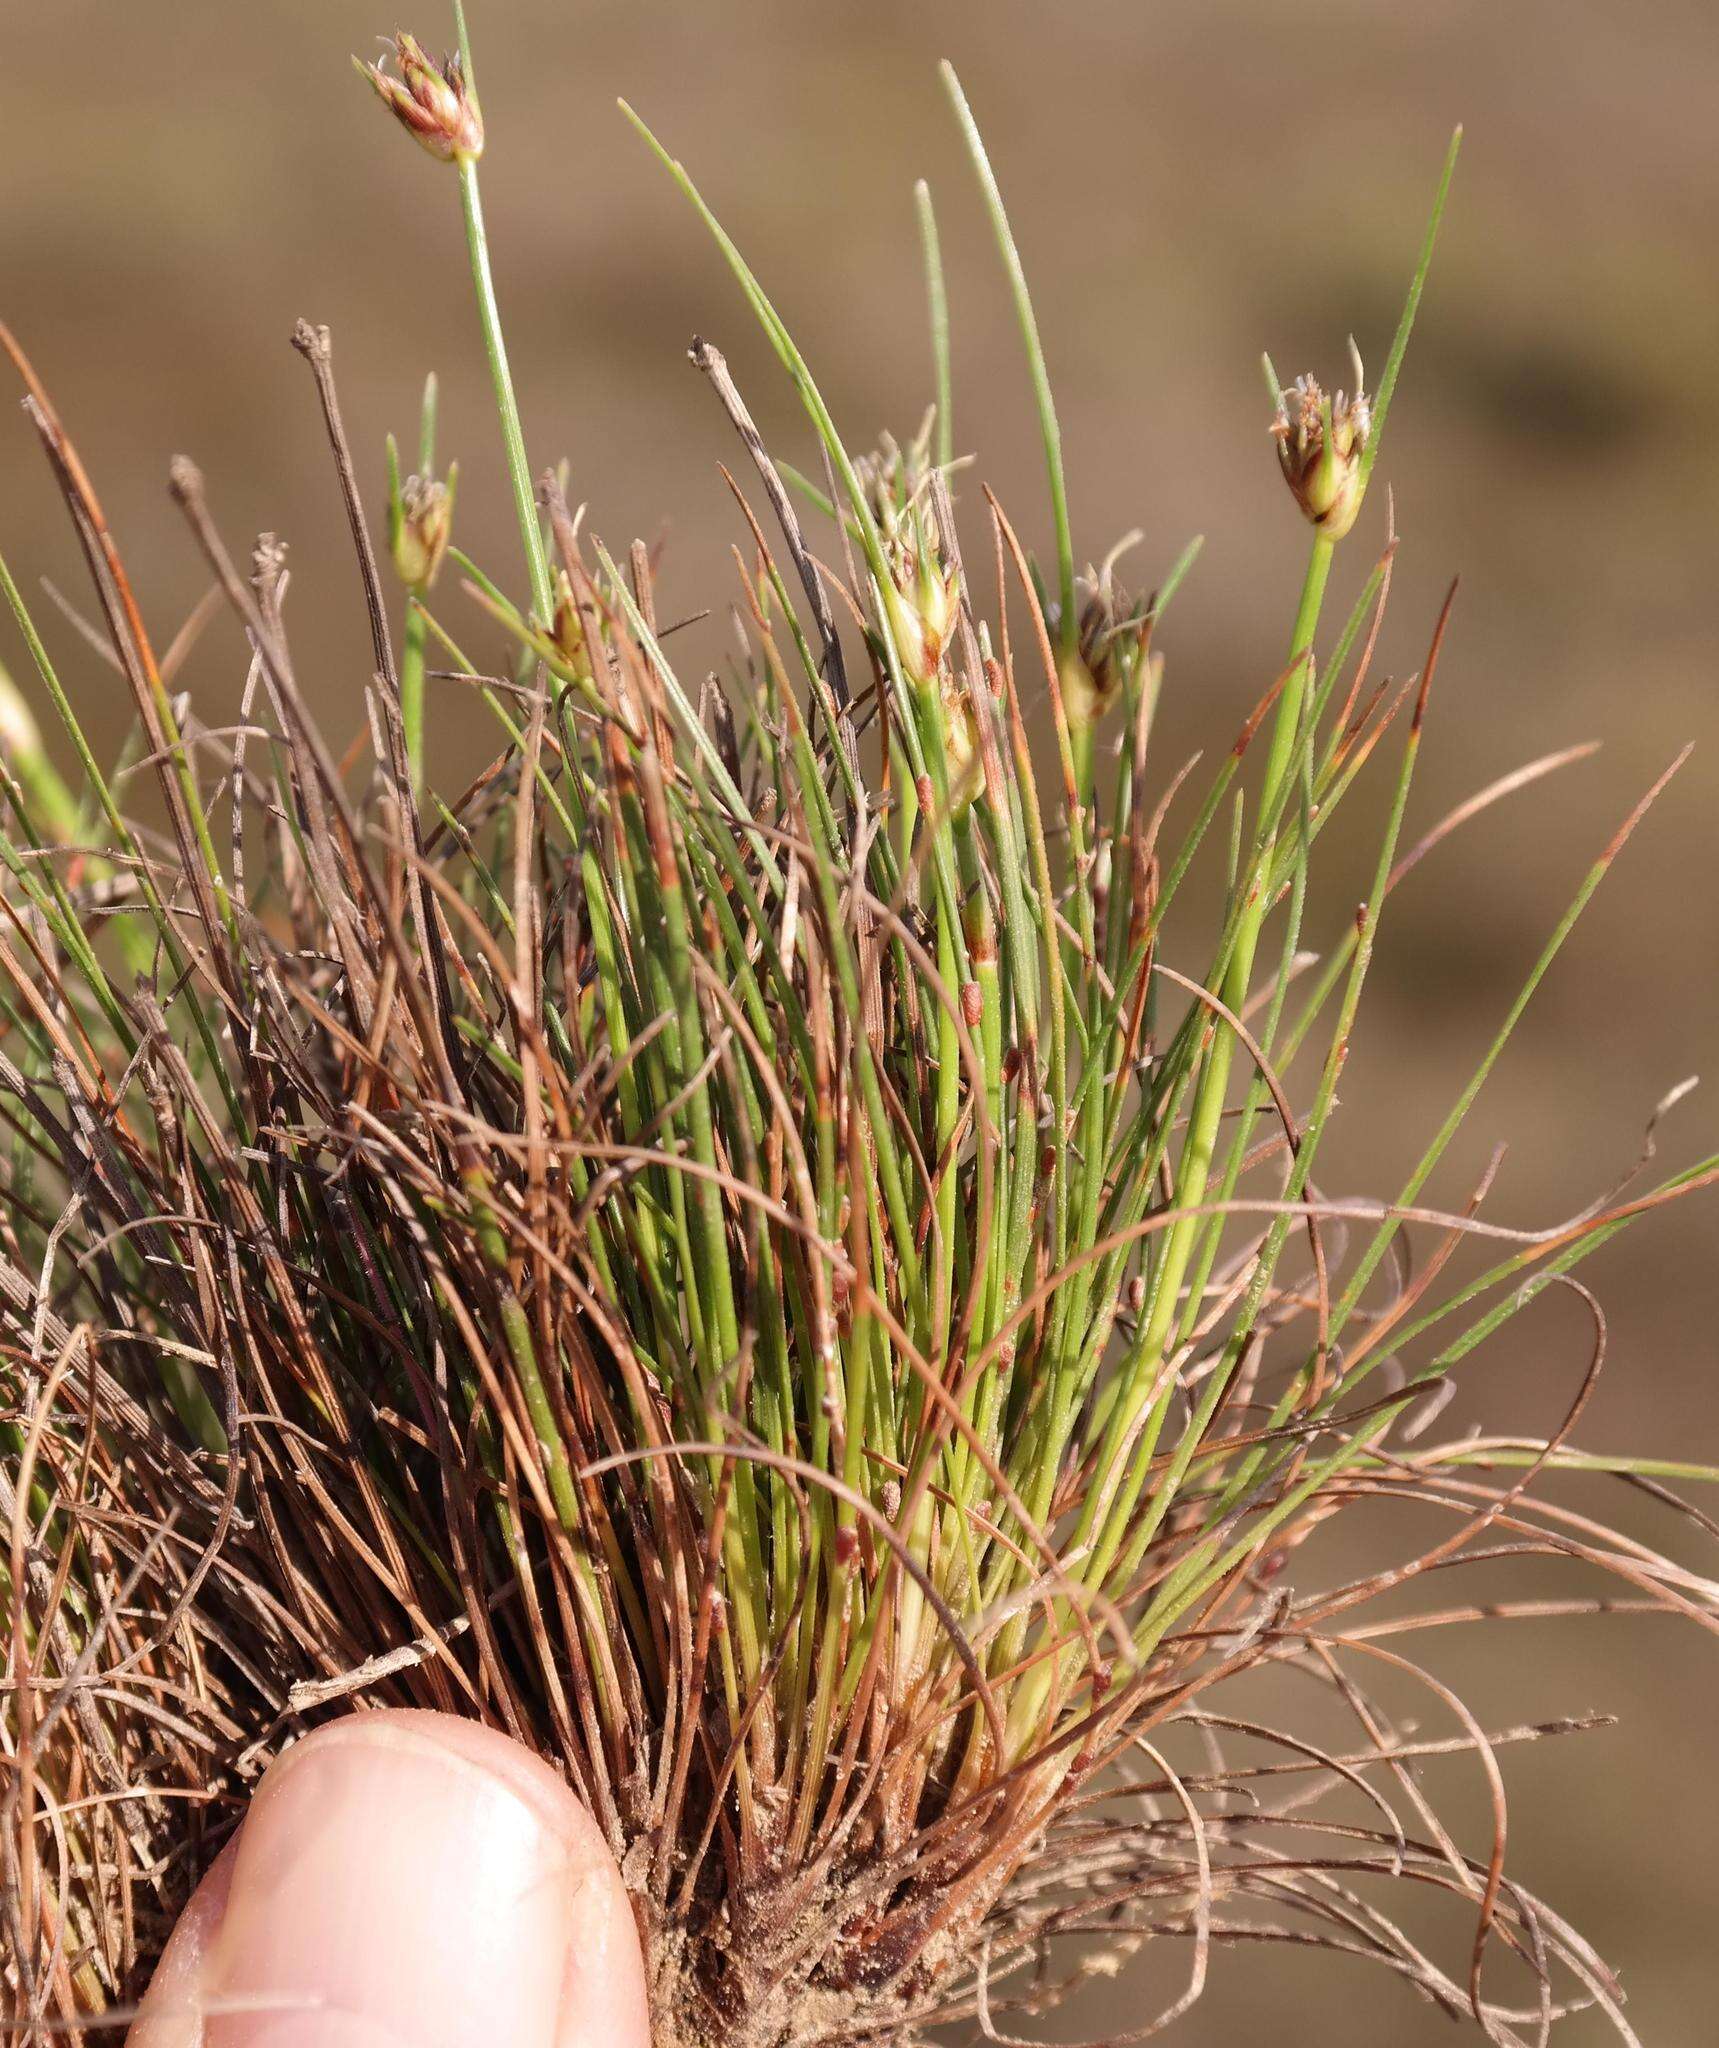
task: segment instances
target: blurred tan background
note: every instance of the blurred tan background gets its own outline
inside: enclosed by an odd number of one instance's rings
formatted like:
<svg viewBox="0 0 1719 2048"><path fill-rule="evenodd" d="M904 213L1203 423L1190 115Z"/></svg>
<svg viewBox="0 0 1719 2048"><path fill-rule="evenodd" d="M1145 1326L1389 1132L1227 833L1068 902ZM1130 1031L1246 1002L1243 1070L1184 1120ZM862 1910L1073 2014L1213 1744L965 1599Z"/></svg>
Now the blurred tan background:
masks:
<svg viewBox="0 0 1719 2048"><path fill-rule="evenodd" d="M934 72L945 53L961 68L1016 218L1060 395L1079 551L1096 557L1129 525L1147 535L1130 564L1149 582L1197 530L1209 545L1165 632L1173 700L1161 762L1227 737L1282 655L1305 539L1274 472L1256 358L1340 379L1348 331L1382 361L1449 127L1465 120L1469 144L1384 463L1404 541L1384 660L1416 666L1446 581L1464 578L1414 820L1553 744L1597 738L1604 751L1468 831L1395 902L1330 1185L1373 1190L1401 1174L1463 1078L1578 876L1636 794L1687 738L1703 743L1605 889L1539 1000L1439 1190L1452 1199L1498 1137L1513 1146L1492 1213L1528 1225L1561 1218L1627 1164L1655 1099L1713 1057L1719 998L1719 713L1714 558L1719 509L1719 23L1711 1L1266 1L754 0L704 7L475 0L492 234L534 459L564 454L605 538L666 534L665 613L726 602L728 430L683 352L695 330L720 344L782 453L806 440L714 250L612 106L625 91L690 165L794 326L852 443L914 428L929 391L910 186L923 173L938 191L956 328L956 438L1042 546L1046 531L1026 386L991 250ZM293 542L298 663L339 738L355 718L368 657L307 373L286 343L300 313L332 325L349 423L377 502L384 428L411 435L422 372L442 373L445 450L463 457L459 538L497 563L513 548L449 177L392 130L346 65L395 22L364 0L57 2L7 9L0 87L0 302L59 397L162 633L203 587L162 481L176 451L202 462L231 541L271 525ZM1619 1966L1649 2048L1702 2048L1714 2038L1719 1647L1661 1621L1446 1631L1437 1665L1495 1723L1605 1708L1625 1727L1509 1755L1514 1863ZM1719 1457L1719 1213L1709 1201L1641 1227L1593 1264L1612 1318L1611 1364L1583 1434L1590 1444ZM1210 1997L1177 2038L1432 2043L1449 2029L1406 1990L1349 1965L1247 1952L1222 1959ZM1550 1300L1474 1361L1460 1419L1546 1427L1575 1383L1584 1342L1575 1305ZM22 419L0 413L0 540L22 582L79 580L64 518ZM1665 1134L1665 1158L1719 1143L1719 1074ZM436 761L451 777L483 738L468 705L438 709ZM234 662L211 643L193 678L211 720L235 702ZM1380 491L1338 574L1351 593L1384 518ZM88 693L108 687L57 620L50 637ZM1137 2019L1184 1964L1153 1959ZM429 0L413 27L439 47L446 26ZM1575 2048L1607 2036L1583 2018L1559 2037Z"/></svg>

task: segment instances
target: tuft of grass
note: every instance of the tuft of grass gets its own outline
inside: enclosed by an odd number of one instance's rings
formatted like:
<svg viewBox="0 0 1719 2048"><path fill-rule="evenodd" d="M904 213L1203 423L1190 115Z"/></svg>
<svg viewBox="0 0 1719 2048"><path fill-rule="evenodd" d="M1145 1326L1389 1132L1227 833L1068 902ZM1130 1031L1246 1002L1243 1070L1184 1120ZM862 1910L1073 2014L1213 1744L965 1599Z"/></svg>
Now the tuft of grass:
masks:
<svg viewBox="0 0 1719 2048"><path fill-rule="evenodd" d="M481 1715L560 1764L608 1833L638 1904L664 2043L887 2040L1051 2006L1070 1982L1150 1939L1186 1948L1185 2013L1223 1940L1293 1940L1372 1960L1502 2044L1582 2004L1619 2016L1616 1981L1575 1932L1506 1873L1502 1747L1587 1724L1489 1730L1392 1641L1481 1611L1370 1605L1467 1559L1532 1552L1612 1575L1622 1590L1567 1602L1719 1619L1714 1583L1549 1484L1701 1482L1700 1467L1607 1457L1572 1440L1604 1354L1604 1318L1577 1266L1645 1214L1719 1178L1719 1160L1621 1181L1571 1221L1529 1229L1424 1196L1528 1001L1659 786L1605 844L1451 1113L1397 1189L1376 1200L1330 1193L1317 1173L1390 896L1450 830L1588 750L1564 749L1506 774L1403 848L1450 604L1414 677L1371 679L1396 542L1388 532L1334 629L1324 616L1334 562L1371 479L1455 159L1454 143L1375 406L1302 383L1276 429L1311 547L1284 663L1205 778L1158 760L1166 608L1193 550L1139 598L1077 559L1044 352L998 184L953 72L947 78L1018 310L1049 465L1053 593L989 491L956 508L946 292L931 196L918 193L938 410L915 441L855 456L770 299L681 166L631 117L711 230L796 390L834 497L814 489L765 448L720 354L694 346L753 472L735 493L738 656L704 682L676 667L645 548L616 561L527 462L477 188L482 132L462 18L463 65L399 44L411 76L377 89L457 179L522 543L524 598L449 545L427 391L413 488L390 450L387 533L406 594L399 659L324 331L301 326L376 644L362 743L341 753L306 710L281 612L281 552L266 536L241 570L195 466L175 464L171 491L230 623L206 654L245 671L242 720L218 735L170 692L90 481L47 393L7 334L139 720L124 772L99 764L21 591L0 580L81 775L66 785L4 676L0 847L0 1516L10 1547L1 1829L8 1988L22 2041L114 2019L266 1759L323 1714L392 1701ZM1455 1368L1553 1288L1583 1311L1587 1362L1571 1410L1544 1439L1427 1435ZM496 716L496 751L461 792L420 798L426 706L457 678ZM1380 829L1364 907L1334 909L1316 853L1338 804L1372 801ZM1490 1841L1459 1847L1415 1773L1451 1752L1471 1758L1496 1813ZM1454 1959L1377 1900L1404 1880L1467 1915ZM1269 1724L1248 1704L1273 1673L1299 1684L1308 1712ZM1225 883L1209 924L1180 904L1198 862ZM1396 1702L1420 1683L1441 1729L1410 1740ZM445 553L463 582L458 622L430 588ZM147 773L168 829L130 801Z"/></svg>

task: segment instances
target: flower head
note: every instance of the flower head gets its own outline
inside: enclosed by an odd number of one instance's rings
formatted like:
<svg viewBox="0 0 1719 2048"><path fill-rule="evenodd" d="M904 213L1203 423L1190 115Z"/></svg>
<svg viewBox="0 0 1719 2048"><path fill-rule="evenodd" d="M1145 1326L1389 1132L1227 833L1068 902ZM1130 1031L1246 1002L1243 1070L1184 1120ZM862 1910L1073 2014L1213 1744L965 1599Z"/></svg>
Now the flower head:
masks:
<svg viewBox="0 0 1719 2048"><path fill-rule="evenodd" d="M969 690L947 655L960 611L960 573L948 553L931 494L935 475L929 453L933 416L928 414L919 434L905 449L886 433L876 451L855 465L880 537L888 578L881 593L889 634L909 687L923 694L935 692L940 708L947 785L953 805L961 809L971 802L977 786L980 743L977 715Z"/></svg>
<svg viewBox="0 0 1719 2048"><path fill-rule="evenodd" d="M466 81L460 57L452 54L436 65L413 36L402 31L393 38L399 77L385 70L381 63L367 65L355 57L354 64L401 123L428 152L444 161L473 160L482 153L485 136L478 104Z"/></svg>
<svg viewBox="0 0 1719 2048"><path fill-rule="evenodd" d="M959 610L959 576L955 563L946 559L930 495L932 472L928 456L930 419L906 450L885 434L878 450L856 465L881 540L889 579L883 594L892 639L908 681L923 690L938 682Z"/></svg>
<svg viewBox="0 0 1719 2048"><path fill-rule="evenodd" d="M592 678L592 662L585 629L585 618L589 612L596 614L598 643L606 643L612 635L606 614L590 604L583 606L576 600L570 579L564 569L557 569L555 577L555 605L548 637L567 673L576 681L589 682Z"/></svg>
<svg viewBox="0 0 1719 2048"><path fill-rule="evenodd" d="M1301 376L1292 388L1278 391L1277 413L1271 425L1285 479L1306 517L1331 539L1341 538L1355 524L1363 494L1362 460L1372 428L1371 404L1364 391L1361 358L1350 342L1356 387L1352 395L1339 390L1330 398L1312 376Z"/></svg>
<svg viewBox="0 0 1719 2048"><path fill-rule="evenodd" d="M433 586L449 545L458 465L451 466L445 481L429 476L410 475L390 496L389 545L394 567L407 588L420 594Z"/></svg>
<svg viewBox="0 0 1719 2048"><path fill-rule="evenodd" d="M1150 635L1152 604L1128 593L1117 579L1113 567L1125 540L1096 571L1090 569L1077 581L1076 594L1079 605L1076 647L1059 666L1070 722L1092 724L1100 718L1136 665Z"/></svg>

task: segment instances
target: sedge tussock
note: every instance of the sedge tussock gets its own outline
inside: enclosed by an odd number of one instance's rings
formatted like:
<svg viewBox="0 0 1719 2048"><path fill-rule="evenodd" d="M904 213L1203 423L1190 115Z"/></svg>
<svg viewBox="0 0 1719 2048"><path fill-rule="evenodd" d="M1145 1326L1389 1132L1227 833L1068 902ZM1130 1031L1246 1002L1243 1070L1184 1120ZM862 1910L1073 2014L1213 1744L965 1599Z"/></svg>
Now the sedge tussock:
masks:
<svg viewBox="0 0 1719 2048"><path fill-rule="evenodd" d="M1714 1534L1670 1489L1705 1474L1577 1448L1606 1333L1581 1263L1719 1166L1627 1175L1571 1220L1526 1229L1488 1213L1491 1174L1450 1204L1428 1192L1494 1063L1652 794L1602 847L1444 1126L1378 1200L1327 1189L1319 1166L1390 895L1469 816L1584 754L1569 748L1510 771L1445 820L1408 827L1450 604L1414 676L1374 676L1396 542L1359 528L1451 168L1376 395L1270 382L1280 460L1311 549L1287 650L1236 740L1195 771L1159 758L1169 603L1193 553L1135 596L1110 558L1079 574L1050 379L996 178L953 73L949 84L1014 293L1048 460L1054 552L1044 566L955 460L938 225L919 193L940 404L917 435L856 457L760 283L670 156L807 409L807 475L767 451L720 353L692 351L737 432L735 652L722 674L678 666L648 549L615 560L524 452L481 213L474 72L403 37L376 90L459 185L521 538L523 592L459 550L429 386L411 479L391 444L381 517L345 437L327 332L299 328L374 641L359 737L319 727L292 657L281 544L236 552L201 472L178 462L170 491L215 598L161 656L66 424L8 332L44 453L88 559L98 635L133 696L137 730L117 768L96 759L48 638L0 563L28 687L0 676L5 766L0 901L0 1521L8 1541L2 1852L12 2039L45 2041L119 2013L267 1759L323 1716L392 1702L481 1716L563 1768L612 1841L639 1910L662 2042L906 2041L962 2020L997 2040L1150 1942L1186 1964L1137 2039L1192 2007L1224 1942L1310 1943L1384 1968L1500 2044L1593 2005L1623 2022L1611 1971L1506 1865L1505 1750L1586 1722L1485 1729L1415 1651L1416 1633L1479 1615L1447 1591L1460 1561L1532 1553L1611 1578L1531 1611L1663 1610L1714 1627L1719 1590L1691 1564L1611 1529L1579 1486L1649 1489L1676 1540ZM1542 1440L1432 1433L1451 1376L1551 1290L1585 1331L1575 1398ZM424 787L426 708L454 677L495 714L496 751L457 795ZM1324 884L1324 828L1365 790L1381 828L1360 912ZM1466 1846L1438 1818L1420 1767L1451 1756L1478 1774L1494 1824ZM244 676L239 721L211 731L176 675L195 656ZM1465 1931L1440 1950L1402 1893L1446 1900ZM1333 560L1364 562L1346 617L1326 617ZM1183 888L1203 864L1221 878L1215 914L1185 915ZM57 712L78 773L63 781L39 734Z"/></svg>

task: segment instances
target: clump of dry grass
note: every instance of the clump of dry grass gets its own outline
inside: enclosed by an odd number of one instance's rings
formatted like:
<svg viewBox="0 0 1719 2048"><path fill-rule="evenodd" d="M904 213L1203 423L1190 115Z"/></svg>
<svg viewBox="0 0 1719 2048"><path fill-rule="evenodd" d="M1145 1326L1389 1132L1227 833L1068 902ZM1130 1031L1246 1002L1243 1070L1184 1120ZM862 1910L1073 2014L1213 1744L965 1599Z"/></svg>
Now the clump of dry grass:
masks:
<svg viewBox="0 0 1719 2048"><path fill-rule="evenodd" d="M0 1212L0 1515L10 1535L3 1781L7 1981L22 2042L120 2008L267 1758L322 1715L388 1701L481 1715L562 1765L611 1837L638 1904L663 2042L911 2039L938 2023L1034 2011L1149 1938L1186 1946L1187 1982L1154 2026L1195 2002L1221 1940L1308 1942L1379 1962L1498 2043L1537 2039L1560 2011L1597 2003L1629 2038L1612 1976L1575 1932L1507 1875L1500 1747L1552 1729L1488 1730L1394 1643L1415 1618L1371 1604L1466 1559L1537 1553L1612 1574L1621 1601L1715 1622L1719 1588L1545 1489L1557 1473L1604 1473L1664 1493L1681 1468L1591 1457L1569 1442L1603 1355L1604 1318L1574 1268L1639 1216L1719 1173L1708 1161L1538 1231L1426 1206L1422 1193L1570 926L1646 805L1605 846L1447 1122L1388 1200L1336 1198L1315 1175L1381 919L1395 884L1472 811L1574 756L1532 762L1404 846L1444 619L1418 676L1372 677L1394 546L1389 535L1335 635L1319 630L1332 554L1362 508L1432 240L1374 402L1297 387L1278 436L1313 547L1286 663L1205 786L1154 747L1165 607L1186 563L1137 601L1105 570L1079 579L1036 328L987 161L970 138L1016 288L1052 461L1051 595L989 494L956 522L947 409L915 444L852 461L801 357L730 243L737 274L806 403L830 482L823 494L768 455L717 352L693 352L737 427L777 539L738 483L738 653L726 677L677 674L642 546L618 565L522 458L482 240L468 71L421 67L413 106L452 122L511 471L521 492L527 604L450 547L427 424L418 482L389 488L407 620L399 658L322 332L303 327L375 637L363 746L342 757L307 712L285 628L283 551L266 535L242 570L189 463L171 487L231 623L218 651L246 666L241 723L210 732L172 687L191 634L158 659L94 491L49 398L7 335L138 719L122 769L104 771L11 576L0 579L81 772L68 787L8 695L0 1113L10 1134ZM1547 1439L1428 1441L1437 1390L1549 1286L1577 1297L1594 1332L1578 1398ZM484 693L499 750L457 798L416 796L427 664ZM1366 903L1331 923L1313 857L1337 805L1377 779L1384 827ZM1419 1760L1465 1751L1494 1801L1492 1840L1461 1847L1429 1804ZM1362 1506L1382 1554L1314 1586L1285 1568L1307 1535ZM1400 1884L1459 1905L1471 1932L1444 1961L1384 1894ZM457 566L487 658L469 660L432 601L443 559ZM1279 1672L1305 1685L1311 1721L1262 1722L1247 1686ZM1197 860L1226 881L1215 925L1170 915ZM1379 1535L1394 1504L1441 1513L1446 1533L1407 1551ZM1411 1736L1390 1703L1413 1676L1445 1729ZM935 327L945 315L925 201Z"/></svg>

